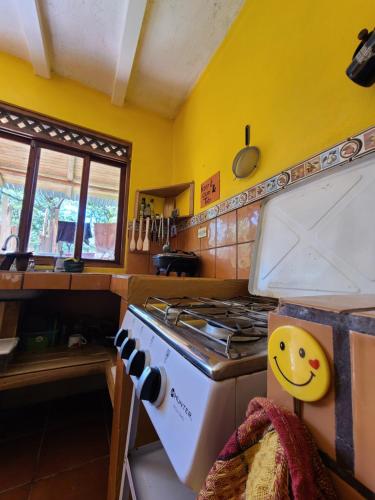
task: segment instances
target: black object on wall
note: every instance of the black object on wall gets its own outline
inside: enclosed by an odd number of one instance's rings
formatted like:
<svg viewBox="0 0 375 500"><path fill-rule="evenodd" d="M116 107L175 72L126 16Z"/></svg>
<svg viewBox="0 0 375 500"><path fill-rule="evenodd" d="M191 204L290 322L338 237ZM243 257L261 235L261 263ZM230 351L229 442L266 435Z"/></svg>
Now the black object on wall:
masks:
<svg viewBox="0 0 375 500"><path fill-rule="evenodd" d="M358 39L362 41L358 46L353 55L352 61L346 71L347 76L355 83L364 87L369 87L375 83L375 29L369 33L367 29L362 29L358 35Z"/></svg>

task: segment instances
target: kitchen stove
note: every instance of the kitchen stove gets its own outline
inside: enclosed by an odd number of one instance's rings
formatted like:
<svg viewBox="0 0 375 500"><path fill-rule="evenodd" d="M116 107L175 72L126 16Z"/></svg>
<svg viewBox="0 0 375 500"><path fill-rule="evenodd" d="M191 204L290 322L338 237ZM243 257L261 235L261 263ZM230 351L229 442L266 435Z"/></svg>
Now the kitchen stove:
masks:
<svg viewBox="0 0 375 500"><path fill-rule="evenodd" d="M191 298L185 297L165 300L158 297L150 297L145 304L145 310L155 317L162 320L167 327L175 329L175 334L171 337L176 340L174 344L178 350L178 339L188 340L194 348L194 352L200 351L204 359L208 350L212 351L220 356L224 356L229 359L250 358L263 352L265 345L264 340L267 336L267 320L268 312L275 309L278 300L259 297L238 297L226 300L220 300L208 298ZM209 376L214 376L209 367L201 367ZM190 352L188 348L187 353L189 358ZM195 363L192 356L191 361Z"/></svg>
<svg viewBox="0 0 375 500"><path fill-rule="evenodd" d="M247 296L223 300L201 297L181 297L165 299L160 297L149 297L143 307L130 305L122 326L115 339L115 344L134 383L133 406L142 401L157 432L161 443L179 479L178 483L184 488L183 483L193 490L198 491L218 453L236 426L243 420L247 404L252 397L266 394L267 338L268 312L274 310L278 303L276 299ZM130 473L131 454L128 446L127 477ZM133 496L142 497L133 485Z"/></svg>
<svg viewBox="0 0 375 500"><path fill-rule="evenodd" d="M130 306L115 342L134 384L131 419L128 434L121 499L125 500L129 487L134 499L191 499L194 495L185 485L195 491L199 490L218 453L236 427L242 422L248 402L254 397L265 395L267 359L266 343L267 317L270 311L271 323L279 298L296 297L291 304L297 303L302 296L315 296L331 294L354 296L375 293L375 284L373 268L374 240L368 230L374 207L375 172L373 158L362 158L350 167L301 184L269 198L263 207L253 254L249 282L249 297L223 300L198 297L169 299L154 297L148 299L144 307ZM313 419L318 441L324 450L337 432L336 451L326 450L333 458L348 455L350 460L343 462L346 470L353 465L353 449L357 450L356 465L358 478L368 469L367 488L373 476L371 472L371 418L366 419L368 431L364 440L350 434L351 419L358 419L370 409L369 397L363 393L365 411L352 414L347 371L352 361L349 354L349 341L355 346L354 336L360 324L354 322L345 338L339 329L343 327L343 319L333 321L330 341L327 330L307 324L306 307L298 309L297 325L315 330L315 336L328 352L336 350L332 361L336 374L340 369L345 375L335 380L335 387L319 405L306 403L303 407L303 419ZM134 450L137 413L141 399L159 436L162 447L139 456ZM323 301L321 318L313 307L310 316L327 327L327 314L331 301L328 295ZM354 367L357 373L367 354L367 335L363 335L364 345L360 361ZM286 392L274 387L271 371L269 388L284 401ZM290 311L295 309L289 307L279 322L290 326ZM368 351L367 370L371 368L371 352ZM332 406L336 385L339 389L335 396L337 407ZM320 422L331 422L323 430ZM341 414L349 418L341 422ZM367 322L361 331L366 334Z"/></svg>

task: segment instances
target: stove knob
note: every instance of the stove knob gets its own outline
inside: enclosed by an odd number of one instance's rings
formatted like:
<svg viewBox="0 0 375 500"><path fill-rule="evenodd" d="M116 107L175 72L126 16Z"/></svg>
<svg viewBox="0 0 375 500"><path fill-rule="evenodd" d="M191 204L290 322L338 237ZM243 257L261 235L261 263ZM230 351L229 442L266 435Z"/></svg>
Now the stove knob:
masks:
<svg viewBox="0 0 375 500"><path fill-rule="evenodd" d="M120 355L122 359L128 360L131 354L134 350L136 347L136 340L128 337L123 343L121 346L120 351Z"/></svg>
<svg viewBox="0 0 375 500"><path fill-rule="evenodd" d="M149 365L150 360L149 359L149 353L135 349L130 356L126 366L126 371L128 375L135 375L138 379L141 375L145 367Z"/></svg>
<svg viewBox="0 0 375 500"><path fill-rule="evenodd" d="M146 401L148 401L153 404L157 407L161 404L164 398L166 389L166 376L164 368L146 367L143 372L138 382L136 389L136 394L139 399Z"/></svg>
<svg viewBox="0 0 375 500"><path fill-rule="evenodd" d="M117 347L119 348L124 341L128 336L129 332L127 329L123 329L121 328L118 332L115 337L114 343L115 347Z"/></svg>

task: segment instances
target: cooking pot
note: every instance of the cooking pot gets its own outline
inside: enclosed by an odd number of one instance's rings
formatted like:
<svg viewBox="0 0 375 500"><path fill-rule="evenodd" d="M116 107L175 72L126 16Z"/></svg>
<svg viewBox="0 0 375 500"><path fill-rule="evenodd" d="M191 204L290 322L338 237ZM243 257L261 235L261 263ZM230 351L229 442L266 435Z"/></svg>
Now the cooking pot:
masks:
<svg viewBox="0 0 375 500"><path fill-rule="evenodd" d="M162 253L155 255L152 258L153 264L156 269L156 274L159 275L164 272L167 277L172 272L176 272L178 277L183 273L189 276L195 276L199 266L199 258L194 252L174 251L169 251L171 252Z"/></svg>

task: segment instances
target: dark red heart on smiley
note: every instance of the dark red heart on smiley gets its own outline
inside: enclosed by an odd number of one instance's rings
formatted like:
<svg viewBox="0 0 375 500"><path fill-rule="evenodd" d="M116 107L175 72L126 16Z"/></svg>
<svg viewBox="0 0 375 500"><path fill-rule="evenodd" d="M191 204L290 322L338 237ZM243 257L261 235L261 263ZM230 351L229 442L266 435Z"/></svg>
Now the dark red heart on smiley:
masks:
<svg viewBox="0 0 375 500"><path fill-rule="evenodd" d="M318 359L312 359L314 360L309 360L309 364L310 364L312 368L317 369L320 367L320 363Z"/></svg>

